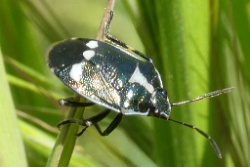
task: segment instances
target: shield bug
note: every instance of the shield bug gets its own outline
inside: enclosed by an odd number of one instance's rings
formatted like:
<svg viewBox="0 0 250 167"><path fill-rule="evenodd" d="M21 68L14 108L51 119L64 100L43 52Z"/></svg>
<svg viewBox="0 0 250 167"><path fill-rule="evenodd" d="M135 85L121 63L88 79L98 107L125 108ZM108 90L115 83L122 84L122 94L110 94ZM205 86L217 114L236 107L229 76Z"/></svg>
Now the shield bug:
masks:
<svg viewBox="0 0 250 167"><path fill-rule="evenodd" d="M219 157L221 157L221 153L215 141L207 134L194 126L170 118L170 113L173 106L180 105L197 101L206 98L217 96L221 94L230 92L233 88L228 88L212 92L193 99L175 103L170 103L167 92L163 87L161 78L151 59L145 55L123 43L109 34L109 27L113 14L111 11L109 21L107 25L105 33L108 42L104 42L92 39L80 38L74 38L58 43L49 51L48 64L53 73L66 85L81 96L96 104L103 106L108 109L90 118L81 120L81 121L72 119L61 122L59 126L69 123L76 123L86 127L78 134L81 135L89 126L94 125L100 134L104 136L107 135L117 127L121 120L123 115L137 115L152 116L175 122L184 125L197 131L209 140ZM106 117L111 110L117 112L118 114L108 127L103 132L97 123ZM88 106L93 103L79 103L66 100L61 101L66 105L77 106Z"/></svg>

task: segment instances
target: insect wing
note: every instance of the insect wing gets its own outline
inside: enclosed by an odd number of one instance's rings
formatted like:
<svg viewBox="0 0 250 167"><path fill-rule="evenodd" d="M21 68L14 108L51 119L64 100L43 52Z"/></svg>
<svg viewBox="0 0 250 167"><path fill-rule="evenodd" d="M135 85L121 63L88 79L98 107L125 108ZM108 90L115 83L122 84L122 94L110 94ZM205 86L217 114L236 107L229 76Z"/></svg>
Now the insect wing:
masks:
<svg viewBox="0 0 250 167"><path fill-rule="evenodd" d="M82 96L96 103L104 106L118 112L121 112L121 108L128 97L132 95L134 99L131 100L135 104L134 98L140 101L143 101L137 98L145 99L145 107L148 102L152 92L155 87L161 87L161 80L160 80L157 72L152 64L141 58L137 58L136 56L131 56L129 53L114 46L103 42L87 39L71 39L73 40L68 40L55 45L49 54L49 66L54 73L69 87ZM142 80L146 79L147 81L137 81L137 74L135 75L137 67L140 74L142 75L139 70L143 71ZM132 109L136 106L126 105ZM128 82L132 79L136 84ZM133 73L136 77L132 77ZM144 82L148 83L145 86ZM128 95L128 92L133 92ZM144 91L145 88L149 90ZM143 86L137 86L141 84Z"/></svg>

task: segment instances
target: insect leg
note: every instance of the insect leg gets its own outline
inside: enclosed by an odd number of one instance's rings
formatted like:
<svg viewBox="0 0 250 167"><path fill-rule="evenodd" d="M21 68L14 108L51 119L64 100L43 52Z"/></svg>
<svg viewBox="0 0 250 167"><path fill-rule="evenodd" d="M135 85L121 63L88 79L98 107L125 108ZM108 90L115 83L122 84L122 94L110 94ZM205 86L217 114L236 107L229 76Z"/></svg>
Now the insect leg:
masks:
<svg viewBox="0 0 250 167"><path fill-rule="evenodd" d="M152 63L153 62L152 59L147 56L139 51L133 48L125 43L114 37L110 34L109 33L110 26L114 13L113 15L113 11L110 11L110 16L108 21L106 25L105 32L104 31L105 35L105 36L108 40L109 41L112 43L114 43L120 46L121 47L126 49L130 51L143 58Z"/></svg>
<svg viewBox="0 0 250 167"><path fill-rule="evenodd" d="M76 123L74 124L82 125L88 127L88 126L84 124L86 124L85 121L75 119L71 118L73 119L69 119L61 121L58 125L57 123L57 127L59 128L64 125L69 124Z"/></svg>
<svg viewBox="0 0 250 167"><path fill-rule="evenodd" d="M109 109L107 109L100 113L85 120L69 119L63 121L58 124L57 127L59 128L63 125L70 124L74 123L85 127L81 130L82 131L78 133L77 136L81 136L87 128L91 126L91 125L95 125L103 119L109 114L111 110Z"/></svg>
<svg viewBox="0 0 250 167"><path fill-rule="evenodd" d="M87 128L88 127L92 125L94 125L97 130L98 131L100 135L105 136L109 135L119 124L121 121L123 115L120 113L117 115L107 128L103 131L101 129L98 123L102 120L109 114L111 110L110 109L106 109L108 110L105 110L99 114L98 114L83 121L82 122L80 125L85 126L85 127L81 132L77 134L78 136L82 135Z"/></svg>
<svg viewBox="0 0 250 167"><path fill-rule="evenodd" d="M63 125L70 124L74 123L82 126L86 126L78 133L77 132L77 136L81 136L90 125L91 127L91 122L85 121L74 119L68 119L66 120L65 120L59 123L57 126L59 128Z"/></svg>
<svg viewBox="0 0 250 167"><path fill-rule="evenodd" d="M95 103L89 102L85 102L87 103L73 101L72 98L66 98L68 99L63 99L59 100L59 104L64 106L77 107L86 107L90 106L95 105Z"/></svg>
<svg viewBox="0 0 250 167"><path fill-rule="evenodd" d="M110 124L103 132L98 124L98 122L94 123L96 122L92 122L95 127L100 134L100 135L105 136L109 135L119 124L121 122L123 114L121 113L119 113Z"/></svg>
<svg viewBox="0 0 250 167"><path fill-rule="evenodd" d="M94 125L96 128L96 124L102 120L109 114L111 110L109 109L107 109L102 112L98 114L87 119L82 121L79 125L84 126L86 127L82 129L82 131L77 134L77 136L81 136L84 132L89 126ZM100 134L99 130L98 131Z"/></svg>
<svg viewBox="0 0 250 167"><path fill-rule="evenodd" d="M92 125L94 125L97 130L102 136L106 136L112 132L119 124L121 121L123 115L120 113L117 115L107 128L103 131L101 129L98 123L102 120L109 114L111 110L109 109L108 109L96 115L85 120L69 119L63 121L58 124L57 127L60 128L60 126L73 123L83 126L85 127L77 134L77 136L81 136L85 131L86 129Z"/></svg>

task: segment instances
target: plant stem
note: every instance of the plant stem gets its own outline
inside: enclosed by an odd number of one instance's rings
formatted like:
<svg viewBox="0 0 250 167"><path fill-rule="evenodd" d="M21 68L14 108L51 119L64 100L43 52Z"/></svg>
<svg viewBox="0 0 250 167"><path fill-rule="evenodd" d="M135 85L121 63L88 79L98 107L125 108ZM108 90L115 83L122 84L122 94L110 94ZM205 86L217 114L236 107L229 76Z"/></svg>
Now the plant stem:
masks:
<svg viewBox="0 0 250 167"><path fill-rule="evenodd" d="M74 148L77 137L78 129L79 126L75 124L68 124L63 126L56 140L56 142L49 158L46 165L48 167L65 166L69 166L70 159ZM110 16L110 11L114 9L115 0L109 0L106 9L100 26L98 31L96 39L104 41L105 40L104 31L105 33L106 24ZM70 107L69 110L68 114L65 119L78 119L78 120L82 119L83 114L85 109L81 108ZM75 95L74 100L78 102L81 101L81 97L79 95Z"/></svg>

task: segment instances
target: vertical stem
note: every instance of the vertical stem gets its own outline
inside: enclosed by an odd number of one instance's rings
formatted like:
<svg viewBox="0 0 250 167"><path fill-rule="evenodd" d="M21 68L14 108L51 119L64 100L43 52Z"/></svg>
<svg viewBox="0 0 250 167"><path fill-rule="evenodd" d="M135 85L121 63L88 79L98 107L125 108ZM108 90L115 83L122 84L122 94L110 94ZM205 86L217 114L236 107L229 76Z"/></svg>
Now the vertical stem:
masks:
<svg viewBox="0 0 250 167"><path fill-rule="evenodd" d="M74 124L70 124L63 126L56 140L56 142L49 158L46 165L48 167L65 166L69 166L70 159L74 148L77 137L76 135L78 132L78 125ZM114 9L115 0L109 0L106 9L100 26L98 31L96 39L99 40L104 40L105 38L104 34L106 26L106 24L110 16L110 11ZM69 110L68 114L65 119L82 119L83 113L84 113L84 109L80 108L70 107ZM79 102L81 99L80 95L75 95L74 100Z"/></svg>

